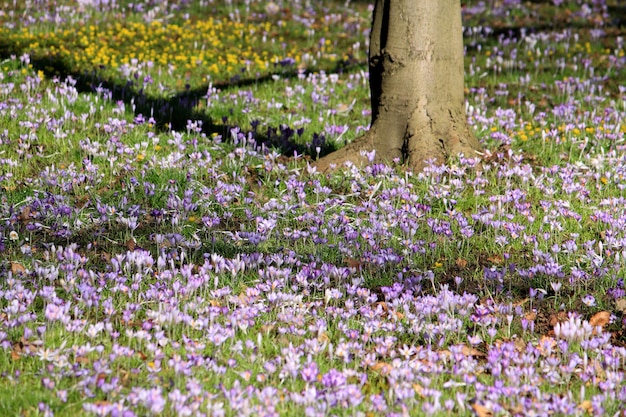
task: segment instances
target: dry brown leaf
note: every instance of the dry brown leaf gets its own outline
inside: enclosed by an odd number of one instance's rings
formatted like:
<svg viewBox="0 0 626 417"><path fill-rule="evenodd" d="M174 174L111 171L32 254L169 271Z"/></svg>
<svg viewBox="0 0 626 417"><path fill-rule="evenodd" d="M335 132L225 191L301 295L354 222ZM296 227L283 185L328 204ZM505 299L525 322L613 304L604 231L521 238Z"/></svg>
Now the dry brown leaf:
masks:
<svg viewBox="0 0 626 417"><path fill-rule="evenodd" d="M128 381L131 373L125 370L121 370L118 372L120 372L122 376L121 381L123 385L126 385Z"/></svg>
<svg viewBox="0 0 626 417"><path fill-rule="evenodd" d="M268 335L274 330L275 326L274 324L263 324L260 329L263 334Z"/></svg>
<svg viewBox="0 0 626 417"><path fill-rule="evenodd" d="M396 320L400 320L404 318L405 317L403 313L395 311L391 311L390 313Z"/></svg>
<svg viewBox="0 0 626 417"><path fill-rule="evenodd" d="M247 306L249 303L249 298L247 295L247 289L248 288L244 287L240 294L239 294L237 298L239 302L243 306Z"/></svg>
<svg viewBox="0 0 626 417"><path fill-rule="evenodd" d="M75 362L81 364L86 365L90 364L90 359L86 357L82 356L79 356L75 358Z"/></svg>
<svg viewBox="0 0 626 417"><path fill-rule="evenodd" d="M522 352L526 350L527 346L526 342L522 339L520 338L516 338L512 340L516 350L519 352Z"/></svg>
<svg viewBox="0 0 626 417"><path fill-rule="evenodd" d="M592 326L596 327L597 326L603 328L609 323L610 319L611 313L607 311L601 311L592 316L589 322Z"/></svg>
<svg viewBox="0 0 626 417"><path fill-rule="evenodd" d="M424 393L424 389L420 384L414 383L412 386L414 390L419 397L424 398L426 397Z"/></svg>
<svg viewBox="0 0 626 417"><path fill-rule="evenodd" d="M466 267L468 263L465 259L459 258L457 258L456 262L455 262L458 267L462 269L466 268Z"/></svg>
<svg viewBox="0 0 626 417"><path fill-rule="evenodd" d="M551 327L557 326L556 325L556 324L564 322L568 320L567 312L561 311L559 313L553 314L550 315L550 319L549 323Z"/></svg>
<svg viewBox="0 0 626 417"><path fill-rule="evenodd" d="M524 318L529 321L534 321L536 319L537 315L535 312L530 312L526 314L525 313Z"/></svg>
<svg viewBox="0 0 626 417"><path fill-rule="evenodd" d="M556 346L556 342L554 338L549 336L542 336L539 341L537 345L538 352L539 351L542 355L546 353L546 349L548 346L551 350L552 349Z"/></svg>
<svg viewBox="0 0 626 417"><path fill-rule="evenodd" d="M626 298L621 298L617 300L616 301L616 310L621 313L624 314L626 314Z"/></svg>
<svg viewBox="0 0 626 417"><path fill-rule="evenodd" d="M599 381L604 380L606 376L604 367L600 361L596 359L591 359L591 363L594 369L596 376L596 377Z"/></svg>
<svg viewBox="0 0 626 417"><path fill-rule="evenodd" d="M135 240L131 238L127 240L125 245L128 251L133 251L136 249L137 245Z"/></svg>
<svg viewBox="0 0 626 417"><path fill-rule="evenodd" d="M477 403L475 403L471 405L471 407L474 413L477 417L493 417L493 412L488 408L484 406Z"/></svg>
<svg viewBox="0 0 626 417"><path fill-rule="evenodd" d="M27 350L30 352L32 352L40 348L40 347L42 343L41 341L31 341L23 336L22 336L18 342L25 351Z"/></svg>
<svg viewBox="0 0 626 417"><path fill-rule="evenodd" d="M495 255L491 257L486 258L488 259L486 260L496 265L499 265L503 263L503 258L499 255Z"/></svg>
<svg viewBox="0 0 626 417"><path fill-rule="evenodd" d="M289 346L292 342L293 341L289 338L284 336L282 336L275 339L277 345L283 347Z"/></svg>
<svg viewBox="0 0 626 417"><path fill-rule="evenodd" d="M348 268L355 269L359 271L362 269L363 263L362 261L356 259L350 258L349 257L346 261Z"/></svg>
<svg viewBox="0 0 626 417"><path fill-rule="evenodd" d="M393 367L389 364L384 362L378 362L370 366L371 369L376 372L381 374L382 375L386 375L390 373Z"/></svg>
<svg viewBox="0 0 626 417"><path fill-rule="evenodd" d="M466 345L464 345L462 349L462 353L466 356L484 357L486 354L472 347L470 347Z"/></svg>
<svg viewBox="0 0 626 417"><path fill-rule="evenodd" d="M96 377L97 383L98 385L107 380L107 374L103 372L100 372Z"/></svg>
<svg viewBox="0 0 626 417"><path fill-rule="evenodd" d="M330 342L330 339L326 332L320 332L317 338L319 342L326 343Z"/></svg>
<svg viewBox="0 0 626 417"><path fill-rule="evenodd" d="M520 416L524 415L524 408L522 405L518 404L514 406L505 406L505 407L510 414L511 415L516 416Z"/></svg>
<svg viewBox="0 0 626 417"><path fill-rule="evenodd" d="M30 221L31 217L31 207L29 206L24 206L22 209L18 218L22 223L27 223Z"/></svg>
<svg viewBox="0 0 626 417"><path fill-rule="evenodd" d="M17 344L16 343L13 347L13 348L11 351L11 359L14 361L16 361L20 359L22 354L22 350L20 346Z"/></svg>
<svg viewBox="0 0 626 417"><path fill-rule="evenodd" d="M353 106L343 103L339 103L336 109L336 112L339 113L347 113L352 110Z"/></svg>
<svg viewBox="0 0 626 417"><path fill-rule="evenodd" d="M373 308L376 309L376 306L381 306L383 313L383 315L387 315L387 314L393 317L394 319L399 320L403 319L405 316L403 313L390 309L388 304L384 301L380 301L373 304L372 305Z"/></svg>
<svg viewBox="0 0 626 417"><path fill-rule="evenodd" d="M382 309L384 313L388 312L389 308L386 302L384 301L380 301L373 304L373 307L376 308L376 306L381 306Z"/></svg>
<svg viewBox="0 0 626 417"><path fill-rule="evenodd" d="M126 321L122 319L122 323L124 323L127 327L136 328L141 327L142 323L137 321L132 320Z"/></svg>
<svg viewBox="0 0 626 417"><path fill-rule="evenodd" d="M527 302L531 300L529 298L525 298L513 304L514 307L517 307L522 306L527 303Z"/></svg>
<svg viewBox="0 0 626 417"><path fill-rule="evenodd" d="M593 410L593 408L592 404L590 400L585 400L578 405L578 408L586 412L587 413L592 414Z"/></svg>
<svg viewBox="0 0 626 417"><path fill-rule="evenodd" d="M24 274L26 273L26 269L25 268L22 264L15 262L11 262L11 270L12 274L16 275L20 274Z"/></svg>

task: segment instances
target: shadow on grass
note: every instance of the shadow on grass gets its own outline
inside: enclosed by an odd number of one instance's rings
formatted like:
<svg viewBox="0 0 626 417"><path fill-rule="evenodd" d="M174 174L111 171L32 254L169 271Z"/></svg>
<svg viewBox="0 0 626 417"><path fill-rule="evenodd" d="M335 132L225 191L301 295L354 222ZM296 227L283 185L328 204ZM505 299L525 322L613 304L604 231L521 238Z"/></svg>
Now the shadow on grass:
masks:
<svg viewBox="0 0 626 417"><path fill-rule="evenodd" d="M574 31L611 28L611 37L626 35L626 4L608 4L606 10L608 14L608 18L601 21L594 20L578 21L572 21L572 14L562 13L555 9L541 14L536 8L531 15L518 18L515 23L499 21L492 16L473 15L469 20L475 25L482 26L488 30L483 34L490 45L497 45L503 39L519 39L526 35L541 32L554 32L566 30ZM539 8L546 4L552 5L552 0L532 0L528 2ZM476 45L470 44L466 47L471 50L476 49Z"/></svg>
<svg viewBox="0 0 626 417"><path fill-rule="evenodd" d="M229 140L231 129L238 127L244 132L254 131L256 142L270 148L276 149L286 156L291 156L295 153L316 156L316 148L320 149L319 156L323 156L335 150L334 144L327 143L323 135L315 133L310 144L297 139L300 133L286 126L267 126L259 130L257 126L235 126L227 124L225 120L215 120L206 112L198 110L199 101L207 96L208 84L194 88L188 87L170 97L156 96L147 94L130 80L125 82L117 79L105 78L97 71L83 72L72 69L71 64L61 58L53 56L31 56L31 63L36 70L43 71L47 77L57 76L63 79L69 77L76 80L76 89L81 93L95 93L104 89L113 101L120 101L133 106L135 114L153 118L160 129L186 130L188 121L202 121L203 133L209 135L220 134L225 140ZM503 37L519 37L524 33L559 30L570 27L570 23L562 19L553 20L547 23L541 19L524 21L529 25L498 25L496 21L484 23L495 23L490 33L486 34L487 38L496 43ZM273 81L271 73L261 77L251 78L233 78L226 82L213 83L213 87L225 91ZM607 24L620 28L626 21L626 7L620 6L609 6L610 20ZM13 55L17 56L29 52L0 39L0 58L4 59ZM340 62L333 68L326 68L326 72L341 72L366 67L366 63L353 60L346 62ZM299 72L293 67L283 67L280 72L281 78L296 78ZM574 29L593 28L590 22L588 25L576 25ZM531 0L538 3L547 2L546 0ZM470 44L467 50L473 50L474 46ZM364 0L352 0L358 3Z"/></svg>
<svg viewBox="0 0 626 417"><path fill-rule="evenodd" d="M204 111L198 110L198 105L202 99L206 98L209 85L203 85L192 89L188 84L185 89L169 97L148 94L131 80L124 82L117 79L104 77L99 71L83 72L72 69L70 64L60 57L50 56L30 56L30 63L35 70L43 72L47 78L57 77L64 79L71 77L76 81L75 87L79 93L105 93L113 102L120 101L132 106L135 116L142 115L147 119L152 117L158 129L167 130L183 131L187 129L188 121L202 121L202 132L209 136L219 133L227 142L231 137L231 130L238 127L243 134L253 130L257 144L263 144L268 148L275 149L285 156L291 156L295 154L317 156L316 147L321 148L320 157L335 150L332 144L327 143L323 135L314 133L312 142L306 143L297 140L301 133L286 126L267 126L262 129L254 125L248 127L229 125L224 119L216 121ZM225 91L274 81L271 73L260 77L252 78L233 77L229 81L213 83L212 87L221 91ZM12 56L18 56L29 52L0 40L0 59L6 59ZM332 72L343 72L364 65L355 61L350 63L340 62L337 66L326 70ZM295 67L282 67L280 73L281 78L294 79L300 74Z"/></svg>

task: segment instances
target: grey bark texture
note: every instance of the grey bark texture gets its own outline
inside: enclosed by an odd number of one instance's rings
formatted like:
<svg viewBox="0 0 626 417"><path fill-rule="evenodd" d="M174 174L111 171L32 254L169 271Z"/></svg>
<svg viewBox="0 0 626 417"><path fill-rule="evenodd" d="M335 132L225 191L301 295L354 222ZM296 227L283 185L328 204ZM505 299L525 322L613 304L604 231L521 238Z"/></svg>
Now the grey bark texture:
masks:
<svg viewBox="0 0 626 417"><path fill-rule="evenodd" d="M376 150L376 161L381 162L391 162L396 158L419 172L431 158L444 163L449 156L461 154L472 158L481 147L467 124L464 106L464 58L460 0L376 0L370 38L369 64L372 118L369 131L346 146L320 159L316 164L318 170L325 171L334 166L341 167L347 160L357 164L365 162L361 152Z"/></svg>

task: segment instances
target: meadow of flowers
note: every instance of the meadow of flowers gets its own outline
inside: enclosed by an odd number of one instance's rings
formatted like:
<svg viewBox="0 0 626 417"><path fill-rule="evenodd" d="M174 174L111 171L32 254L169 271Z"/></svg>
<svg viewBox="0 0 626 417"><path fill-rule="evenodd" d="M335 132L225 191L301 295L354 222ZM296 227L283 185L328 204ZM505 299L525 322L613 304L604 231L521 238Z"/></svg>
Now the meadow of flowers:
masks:
<svg viewBox="0 0 626 417"><path fill-rule="evenodd" d="M467 115L485 150L479 157L461 157L416 174L399 165L346 166L335 173L317 173L313 159L367 130L369 118L366 56L370 9L366 2L229 0L137 1L108 0L0 1L0 415L43 416L99 415L104 416L374 416L378 415L491 416L624 416L626 397L626 142L626 63L623 26L611 2L557 1L533 4L514 0L464 3ZM180 126L173 121L181 115L190 117Z"/></svg>

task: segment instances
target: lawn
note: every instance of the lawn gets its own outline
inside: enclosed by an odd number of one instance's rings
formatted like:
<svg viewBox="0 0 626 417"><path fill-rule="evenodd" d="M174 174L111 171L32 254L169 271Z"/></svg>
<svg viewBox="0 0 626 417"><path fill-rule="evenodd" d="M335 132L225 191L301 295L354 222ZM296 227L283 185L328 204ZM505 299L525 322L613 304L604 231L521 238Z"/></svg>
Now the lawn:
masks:
<svg viewBox="0 0 626 417"><path fill-rule="evenodd" d="M406 416L624 416L626 397L626 56L626 12L615 1L464 1L467 117L484 150L480 157L458 157L417 174L400 165L343 166L335 173L316 172L314 159L346 144L368 128L370 118L367 55L371 7L364 1L191 0L172 2L109 0L0 1L0 416Z"/></svg>

